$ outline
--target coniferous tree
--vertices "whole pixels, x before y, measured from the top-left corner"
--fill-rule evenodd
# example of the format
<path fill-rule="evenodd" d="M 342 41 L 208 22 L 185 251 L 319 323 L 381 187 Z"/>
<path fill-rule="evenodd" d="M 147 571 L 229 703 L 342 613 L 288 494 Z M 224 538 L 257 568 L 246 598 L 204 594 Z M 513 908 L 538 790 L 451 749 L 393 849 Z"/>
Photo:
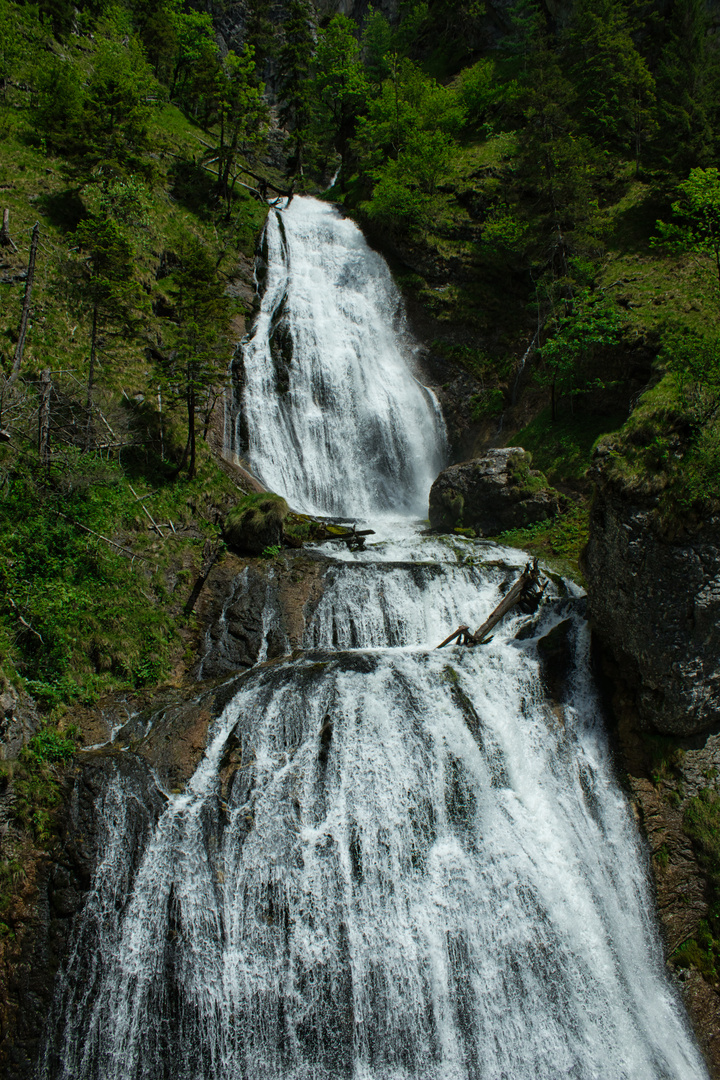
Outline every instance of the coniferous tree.
<path fill-rule="evenodd" d="M 717 98 L 720 80 L 716 47 L 710 48 L 707 6 L 702 0 L 676 0 L 670 7 L 665 21 L 666 37 L 656 75 L 658 102 L 657 110 L 658 130 L 655 146 L 660 162 L 676 175 L 685 176 L 690 168 L 712 163 L 716 141 L 714 131 L 718 110 Z"/>
<path fill-rule="evenodd" d="M 392 50 L 392 30 L 388 21 L 382 13 L 376 10 L 370 4 L 364 24 L 361 41 L 362 58 L 368 81 L 372 86 L 379 87 L 390 72 L 389 56 Z"/>
<path fill-rule="evenodd" d="M 219 127 L 219 145 L 217 153 L 218 171 L 218 192 L 225 201 L 228 215 L 234 182 L 231 184 L 231 174 L 236 164 L 238 155 L 258 147 L 261 143 L 268 116 L 263 94 L 264 88 L 256 79 L 253 49 L 246 45 L 241 55 L 229 53 L 220 64 L 216 78 L 216 104 Z"/>
<path fill-rule="evenodd" d="M 175 276 L 173 292 L 175 303 L 175 326 L 170 335 L 171 351 L 159 361 L 159 375 L 172 395 L 185 405 L 188 431 L 187 441 L 178 472 L 187 465 L 189 478 L 195 475 L 198 418 L 205 416 L 205 430 L 219 391 L 226 381 L 230 351 L 227 329 L 229 306 L 211 254 L 197 238 L 190 238 L 180 252 L 180 264 Z"/>
<path fill-rule="evenodd" d="M 305 151 L 309 139 L 312 114 L 312 93 L 311 70 L 315 46 L 315 17 L 311 0 L 290 0 L 287 6 L 287 16 L 282 28 L 282 43 L 279 49 L 280 81 L 278 94 L 280 122 L 289 133 L 291 155 L 290 173 L 302 176 Z"/>
<path fill-rule="evenodd" d="M 81 262 L 75 265 L 70 282 L 71 292 L 75 300 L 85 312 L 90 324 L 86 411 L 86 422 L 83 442 L 85 450 L 91 449 L 93 438 L 93 401 L 99 353 L 106 334 L 113 330 L 126 335 L 132 322 L 131 310 L 135 290 L 132 248 L 122 228 L 112 217 L 103 213 L 86 219 L 79 225 L 76 234 Z"/>
<path fill-rule="evenodd" d="M 616 150 L 632 151 L 638 171 L 642 146 L 656 128 L 654 117 L 655 93 L 654 80 L 632 37 L 628 12 L 622 0 L 581 0 L 575 10 L 573 24 L 567 39 L 574 60 L 572 75 L 577 94 L 576 108 L 581 127 L 600 145 Z"/>

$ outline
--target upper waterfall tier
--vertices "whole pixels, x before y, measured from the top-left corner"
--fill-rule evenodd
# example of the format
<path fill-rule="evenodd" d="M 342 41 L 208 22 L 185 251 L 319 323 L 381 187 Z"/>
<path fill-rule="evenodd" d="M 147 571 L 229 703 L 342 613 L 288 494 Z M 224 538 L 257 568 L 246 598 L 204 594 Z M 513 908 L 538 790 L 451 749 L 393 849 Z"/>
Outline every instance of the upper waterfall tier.
<path fill-rule="evenodd" d="M 270 212 L 257 269 L 258 287 L 262 294 L 261 308 L 250 339 L 243 343 L 235 367 L 240 401 L 232 431 L 233 453 L 248 456 L 253 469 L 270 489 L 285 495 L 295 508 L 314 513 L 367 517 L 388 512 L 426 516 L 429 487 L 445 460 L 445 432 L 440 410 L 432 393 L 418 382 L 411 369 L 411 344 L 404 330 L 400 298 L 383 257 L 370 250 L 361 232 L 332 206 L 310 198 L 295 198 L 284 210 Z"/>

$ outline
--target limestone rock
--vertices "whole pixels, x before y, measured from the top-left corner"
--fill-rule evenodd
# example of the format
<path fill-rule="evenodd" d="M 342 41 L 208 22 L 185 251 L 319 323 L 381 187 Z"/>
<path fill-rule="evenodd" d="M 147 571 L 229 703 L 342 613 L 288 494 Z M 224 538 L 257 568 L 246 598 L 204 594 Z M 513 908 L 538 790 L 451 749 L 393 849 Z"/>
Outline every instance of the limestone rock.
<path fill-rule="evenodd" d="M 633 690 L 637 712 L 643 728 L 667 734 L 688 735 L 704 731 L 720 722 L 720 519 L 708 519 L 689 532 L 671 537 L 660 525 L 651 501 L 616 480 L 609 482 L 600 468 L 597 474 L 598 485 L 590 521 L 590 536 L 585 558 L 585 571 L 588 583 L 590 620 L 595 634 L 620 679 Z"/>
<path fill-rule="evenodd" d="M 429 516 L 432 527 L 449 530 L 459 527 L 474 529 L 478 535 L 489 536 L 551 518 L 558 512 L 558 495 L 547 483 L 542 473 L 531 469 L 531 455 L 521 448 L 489 449 L 482 457 L 444 469 L 431 487 Z"/>

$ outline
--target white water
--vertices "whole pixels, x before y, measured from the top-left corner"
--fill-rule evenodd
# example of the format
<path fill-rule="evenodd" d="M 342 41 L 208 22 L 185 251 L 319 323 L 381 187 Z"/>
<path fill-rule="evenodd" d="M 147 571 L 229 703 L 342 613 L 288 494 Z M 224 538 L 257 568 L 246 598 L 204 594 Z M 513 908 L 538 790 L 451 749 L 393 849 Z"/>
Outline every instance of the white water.
<path fill-rule="evenodd" d="M 330 206 L 312 199 L 295 198 L 284 212 L 271 212 L 264 235 L 267 258 L 261 309 L 250 339 L 242 347 L 245 377 L 240 428 L 247 431 L 246 439 L 236 432 L 232 451 L 247 456 L 254 471 L 270 490 L 283 493 L 295 509 L 316 513 L 367 516 L 390 511 L 426 517 L 428 488 L 442 466 L 445 450 L 444 429 L 436 400 L 414 377 L 407 363 L 412 347 L 404 331 L 399 297 L 384 260 L 369 248 L 359 230 Z M 278 359 L 279 343 L 283 343 L 289 360 Z"/>
<path fill-rule="evenodd" d="M 486 544 L 421 537 L 411 523 L 385 523 L 368 552 L 336 556 L 327 567 L 324 596 L 307 623 L 305 655 L 251 670 L 212 730 L 209 748 L 183 795 L 172 798 L 134 857 L 139 828 L 127 839 L 128 807 L 138 792 L 118 778 L 101 803 L 102 854 L 70 963 L 61 980 L 42 1073 L 46 1080 L 639 1080 L 699 1080 L 707 1075 L 663 966 L 642 852 L 632 814 L 616 782 L 588 666 L 588 635 L 577 597 L 551 599 L 536 625 L 526 616 L 508 617 L 483 649 L 432 647 L 460 623 L 480 624 L 522 562 L 520 554 Z M 536 640 L 560 619 L 570 619 L 574 666 L 561 702 L 547 698 L 540 676 Z M 379 487 L 366 468 L 367 486 L 340 489 L 339 512 L 372 505 Z M 222 766 L 232 748 L 240 764 L 221 803 Z M 329 482 L 324 463 L 312 480 L 312 503 Z M 331 210 L 308 203 L 307 216 L 337 223 Z M 304 258 L 297 231 L 293 262 L 300 277 Z M 333 367 L 338 355 L 318 353 L 311 361 Z M 294 199 L 292 214 L 302 220 L 307 201 Z M 345 222 L 354 259 L 361 243 Z M 273 408 L 254 403 L 262 425 Z M 436 429 L 431 428 L 428 457 L 437 451 Z"/>

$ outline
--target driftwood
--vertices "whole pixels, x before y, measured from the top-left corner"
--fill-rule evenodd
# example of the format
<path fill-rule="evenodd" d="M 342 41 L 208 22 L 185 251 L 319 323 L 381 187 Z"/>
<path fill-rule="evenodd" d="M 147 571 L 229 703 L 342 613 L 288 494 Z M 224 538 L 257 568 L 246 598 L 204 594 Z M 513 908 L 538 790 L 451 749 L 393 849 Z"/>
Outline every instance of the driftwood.
<path fill-rule="evenodd" d="M 365 537 L 376 534 L 371 529 L 361 530 L 356 530 L 354 525 L 351 530 L 341 534 L 331 533 L 328 530 L 321 538 L 322 542 L 335 541 L 345 542 L 350 550 L 363 550 L 365 545 Z"/>
<path fill-rule="evenodd" d="M 528 612 L 536 608 L 543 594 L 545 587 L 540 588 L 540 573 L 537 558 L 532 564 L 528 563 L 521 575 L 489 617 L 475 632 L 471 633 L 466 625 L 461 626 L 437 647 L 441 648 L 456 640 L 461 644 L 471 646 L 482 644 L 490 631 L 512 608 L 517 607 Z"/>

